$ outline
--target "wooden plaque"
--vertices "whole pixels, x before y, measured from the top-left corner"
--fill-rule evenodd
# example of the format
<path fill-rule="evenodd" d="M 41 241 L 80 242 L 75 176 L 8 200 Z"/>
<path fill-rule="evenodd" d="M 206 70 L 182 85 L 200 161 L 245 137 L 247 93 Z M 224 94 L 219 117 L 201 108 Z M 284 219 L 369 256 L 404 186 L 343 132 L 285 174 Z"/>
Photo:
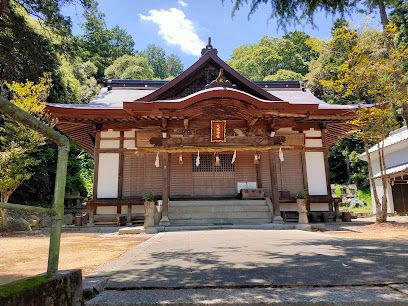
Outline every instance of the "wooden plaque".
<path fill-rule="evenodd" d="M 211 142 L 225 142 L 226 140 L 226 120 L 211 120 Z"/>

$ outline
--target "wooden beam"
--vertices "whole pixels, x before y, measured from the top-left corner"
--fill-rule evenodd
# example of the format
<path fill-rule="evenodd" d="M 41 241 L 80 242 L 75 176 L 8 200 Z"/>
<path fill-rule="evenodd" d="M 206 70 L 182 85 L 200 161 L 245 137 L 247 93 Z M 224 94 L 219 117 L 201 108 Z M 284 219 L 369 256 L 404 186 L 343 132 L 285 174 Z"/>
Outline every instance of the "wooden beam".
<path fill-rule="evenodd" d="M 224 146 L 215 146 L 207 147 L 203 146 L 191 147 L 141 147 L 134 149 L 126 149 L 129 151 L 133 151 L 136 153 L 153 153 L 162 152 L 172 153 L 195 152 L 199 151 L 202 152 L 227 152 L 236 150 L 237 151 L 262 151 L 275 150 L 279 150 L 279 148 L 286 149 L 293 149 L 293 146 L 287 146 L 271 145 L 269 146 L 228 146 L 230 147 Z"/>

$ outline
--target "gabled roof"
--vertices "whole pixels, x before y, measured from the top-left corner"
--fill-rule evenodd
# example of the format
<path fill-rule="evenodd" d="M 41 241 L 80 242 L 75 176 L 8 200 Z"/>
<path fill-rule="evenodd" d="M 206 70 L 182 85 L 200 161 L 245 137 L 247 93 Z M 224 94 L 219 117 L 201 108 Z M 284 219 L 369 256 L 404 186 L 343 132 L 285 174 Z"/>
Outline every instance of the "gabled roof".
<path fill-rule="evenodd" d="M 138 101 L 143 101 L 148 102 L 158 100 L 164 100 L 173 98 L 176 93 L 181 91 L 185 87 L 190 86 L 199 73 L 200 73 L 210 65 L 217 67 L 219 69 L 223 69 L 226 79 L 228 80 L 238 89 L 254 96 L 258 98 L 273 101 L 282 101 L 280 99 L 244 77 L 219 58 L 215 49 L 210 49 L 202 55 L 194 64 L 174 79 L 170 81 L 152 93 L 142 98 L 138 99 Z"/>

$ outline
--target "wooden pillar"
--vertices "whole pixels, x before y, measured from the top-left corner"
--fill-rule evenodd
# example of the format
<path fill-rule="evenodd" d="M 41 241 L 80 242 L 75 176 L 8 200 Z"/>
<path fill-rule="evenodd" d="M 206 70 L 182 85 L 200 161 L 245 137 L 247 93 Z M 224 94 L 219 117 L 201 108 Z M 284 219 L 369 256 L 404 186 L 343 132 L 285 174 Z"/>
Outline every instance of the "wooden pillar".
<path fill-rule="evenodd" d="M 308 186 L 307 171 L 306 162 L 305 151 L 305 147 L 303 147 L 301 154 L 302 164 L 303 182 L 304 189 L 308 194 Z M 307 211 L 310 211 L 310 202 L 311 201 L 307 200 L 307 204 L 306 205 Z"/>
<path fill-rule="evenodd" d="M 261 165 L 262 159 L 258 161 L 260 162 L 256 164 L 255 163 L 256 173 L 256 178 L 257 184 L 257 188 L 263 188 L 262 184 L 262 180 Z"/>
<path fill-rule="evenodd" d="M 330 171 L 329 168 L 329 148 L 327 145 L 327 132 L 326 128 L 322 128 L 322 132 L 323 152 L 324 156 L 325 170 L 326 176 L 327 190 L 327 194 L 329 199 L 329 203 L 328 203 L 330 211 L 333 212 L 333 201 L 331 193 Z"/>
<path fill-rule="evenodd" d="M 99 163 L 99 159 L 100 139 L 100 130 L 97 130 L 96 132 L 96 136 L 94 152 L 94 171 L 93 190 L 93 199 L 97 199 L 98 185 L 98 177 Z"/>
<path fill-rule="evenodd" d="M 124 131 L 121 131 L 120 133 L 120 137 L 119 156 L 119 160 L 118 179 L 118 198 L 121 199 L 122 199 L 123 195 L 123 178 L 124 158 L 124 154 L 123 150 L 124 146 Z"/>
<path fill-rule="evenodd" d="M 132 225 L 132 218 L 131 216 L 132 206 L 133 205 L 129 204 L 127 206 L 127 223 L 128 225 Z"/>
<path fill-rule="evenodd" d="M 163 166 L 162 171 L 162 217 L 160 221 L 160 225 L 166 225 L 170 224 L 170 222 L 168 216 L 169 199 L 170 183 L 170 162 L 169 153 L 165 152 L 162 156 L 162 162 Z"/>
<path fill-rule="evenodd" d="M 270 167 L 271 183 L 272 198 L 273 210 L 273 222 L 277 223 L 282 222 L 283 222 L 283 220 L 280 213 L 279 194 L 278 185 L 278 181 L 276 167 L 274 155 L 273 151 L 269 151 L 269 158 L 270 162 L 269 163 Z"/>

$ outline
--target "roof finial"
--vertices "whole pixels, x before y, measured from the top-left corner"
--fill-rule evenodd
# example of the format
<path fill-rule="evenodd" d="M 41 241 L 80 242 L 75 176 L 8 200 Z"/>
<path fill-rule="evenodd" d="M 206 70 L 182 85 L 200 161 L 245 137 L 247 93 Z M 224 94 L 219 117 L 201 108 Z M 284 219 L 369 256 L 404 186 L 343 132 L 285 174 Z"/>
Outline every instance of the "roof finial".
<path fill-rule="evenodd" d="M 205 48 L 204 47 L 201 51 L 201 55 L 204 55 L 206 52 L 211 51 L 215 52 L 217 55 L 217 49 L 213 48 L 213 47 L 211 43 L 211 37 L 208 37 L 208 43 Z"/>

